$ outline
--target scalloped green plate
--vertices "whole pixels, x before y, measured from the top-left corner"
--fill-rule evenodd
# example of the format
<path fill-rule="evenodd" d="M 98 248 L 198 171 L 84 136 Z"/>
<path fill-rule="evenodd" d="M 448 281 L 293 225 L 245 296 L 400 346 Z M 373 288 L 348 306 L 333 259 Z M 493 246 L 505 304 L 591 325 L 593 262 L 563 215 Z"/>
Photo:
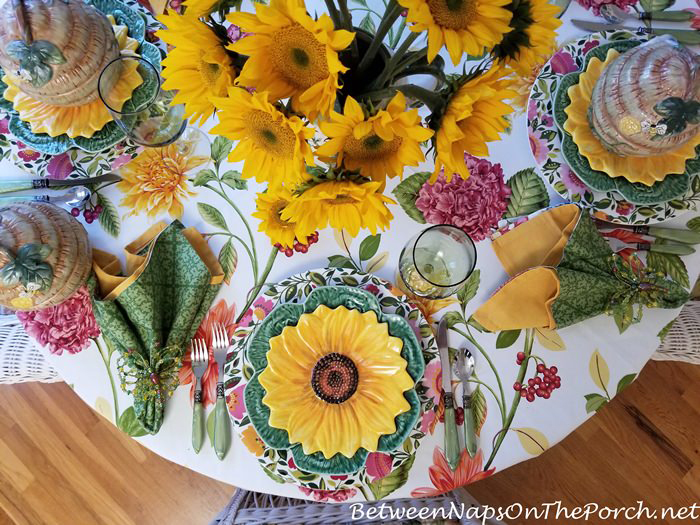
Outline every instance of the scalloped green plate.
<path fill-rule="evenodd" d="M 374 311 L 380 323 L 387 323 L 390 335 L 400 338 L 403 342 L 402 357 L 407 361 L 407 372 L 416 383 L 423 375 L 425 366 L 420 345 L 413 330 L 405 319 L 396 315 L 383 313 L 377 299 L 367 291 L 349 287 L 329 287 L 318 287 L 311 292 L 303 304 L 283 304 L 276 307 L 265 319 L 251 337 L 247 351 L 249 359 L 256 372 L 245 387 L 244 395 L 247 412 L 256 431 L 267 446 L 279 449 L 290 449 L 298 468 L 314 473 L 343 475 L 355 472 L 363 467 L 369 452 L 361 447 L 351 458 L 338 453 L 328 460 L 319 452 L 309 455 L 305 454 L 300 444 L 290 444 L 287 431 L 271 427 L 269 423 L 270 410 L 262 401 L 266 392 L 257 379 L 267 365 L 267 354 L 270 338 L 279 335 L 286 326 L 295 326 L 301 314 L 313 312 L 320 305 L 335 308 L 342 306 L 363 312 Z M 380 437 L 377 451 L 388 452 L 396 449 L 403 443 L 418 419 L 421 409 L 418 395 L 414 389 L 403 392 L 411 408 L 395 418 L 396 432 Z"/>
<path fill-rule="evenodd" d="M 9 101 L 0 96 L 0 108 L 10 114 L 9 131 L 29 147 L 40 152 L 50 154 L 59 154 L 75 147 L 91 153 L 98 152 L 110 147 L 124 139 L 127 135 L 114 121 L 110 121 L 90 138 L 81 137 L 71 138 L 65 134 L 54 137 L 44 133 L 32 133 L 29 123 L 21 120 Z M 117 0 L 91 0 L 91 4 L 104 13 L 113 15 L 119 23 L 127 26 L 129 36 L 140 42 L 140 54 L 150 62 L 160 71 L 161 67 L 161 54 L 159 49 L 154 45 L 144 40 L 145 36 L 145 22 L 141 15 Z M 152 86 L 143 84 L 134 91 L 132 99 L 127 104 L 140 97 L 147 96 Z M 0 79 L 0 93 L 4 93 L 7 86 Z M 0 68 L 0 76 L 3 74 Z"/>
<path fill-rule="evenodd" d="M 604 172 L 592 169 L 587 158 L 582 155 L 570 134 L 565 131 L 564 127 L 567 117 L 565 110 L 571 101 L 568 95 L 568 89 L 578 83 L 581 72 L 573 72 L 562 77 L 554 99 L 553 117 L 562 134 L 562 153 L 569 166 L 580 179 L 591 189 L 602 192 L 615 191 L 622 195 L 629 202 L 640 205 L 647 205 L 665 202 L 682 197 L 690 188 L 691 178 L 700 174 L 700 147 L 696 148 L 697 157 L 687 160 L 685 173 L 668 175 L 664 180 L 649 186 L 639 183 L 633 183 L 621 177 L 610 177 Z M 594 48 L 585 55 L 584 71 L 593 57 L 604 60 L 609 49 L 616 49 L 622 53 L 642 43 L 635 40 L 625 40 L 602 45 Z"/>

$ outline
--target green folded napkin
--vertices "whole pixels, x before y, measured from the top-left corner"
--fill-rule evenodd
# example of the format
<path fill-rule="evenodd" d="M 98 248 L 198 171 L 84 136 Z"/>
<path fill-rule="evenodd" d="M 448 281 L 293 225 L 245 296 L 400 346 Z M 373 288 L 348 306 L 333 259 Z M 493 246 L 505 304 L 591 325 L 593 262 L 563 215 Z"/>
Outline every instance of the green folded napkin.
<path fill-rule="evenodd" d="M 89 282 L 92 294 L 94 313 L 103 334 L 120 353 L 118 365 L 123 389 L 133 395 L 135 414 L 145 429 L 152 434 L 157 433 L 162 424 L 165 401 L 177 386 L 177 374 L 184 352 L 218 292 L 223 280 L 223 272 L 217 260 L 200 234 L 193 229 L 186 229 L 178 220 L 167 226 L 162 223 L 154 226 L 125 248 L 127 270 L 123 274 L 119 258 L 95 249 L 93 255 L 93 274 Z"/>

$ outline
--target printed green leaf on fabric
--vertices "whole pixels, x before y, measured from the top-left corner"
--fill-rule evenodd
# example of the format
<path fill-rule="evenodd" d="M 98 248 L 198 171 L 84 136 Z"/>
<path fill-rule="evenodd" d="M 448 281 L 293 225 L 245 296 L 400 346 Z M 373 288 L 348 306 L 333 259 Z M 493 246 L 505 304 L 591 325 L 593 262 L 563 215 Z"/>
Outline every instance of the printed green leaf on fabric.
<path fill-rule="evenodd" d="M 123 432 L 132 437 L 139 437 L 148 434 L 139 421 L 136 416 L 133 406 L 131 406 L 120 415 L 116 426 Z"/>
<path fill-rule="evenodd" d="M 543 181 L 535 171 L 534 168 L 528 168 L 518 172 L 505 182 L 511 188 L 511 196 L 509 197 L 507 209 L 504 217 L 511 218 L 527 215 L 541 209 L 546 208 L 549 204 L 549 195 Z"/>
<path fill-rule="evenodd" d="M 212 225 L 222 229 L 228 231 L 227 224 L 221 212 L 213 206 L 202 202 L 198 202 L 197 205 L 200 215 L 204 221 Z"/>
<path fill-rule="evenodd" d="M 508 330 L 500 332 L 497 337 L 496 344 L 496 348 L 501 349 L 507 348 L 511 346 L 516 342 L 519 337 L 521 330 L 517 329 L 515 330 Z"/>
<path fill-rule="evenodd" d="M 415 453 L 410 458 L 385 477 L 370 483 L 369 487 L 376 500 L 379 500 L 387 496 L 404 485 L 408 478 L 410 470 L 415 460 Z"/>
<path fill-rule="evenodd" d="M 425 224 L 426 220 L 422 212 L 417 208 L 415 204 L 419 191 L 431 176 L 430 172 L 420 172 L 411 175 L 398 184 L 392 192 L 402 208 L 407 215 L 418 223 Z"/>

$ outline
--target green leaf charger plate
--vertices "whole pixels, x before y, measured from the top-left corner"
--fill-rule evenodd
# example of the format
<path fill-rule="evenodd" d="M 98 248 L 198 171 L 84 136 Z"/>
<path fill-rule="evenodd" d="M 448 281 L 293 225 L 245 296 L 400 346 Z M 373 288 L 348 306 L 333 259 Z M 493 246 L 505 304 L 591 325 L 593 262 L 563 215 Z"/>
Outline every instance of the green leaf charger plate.
<path fill-rule="evenodd" d="M 692 178 L 700 174 L 700 147 L 696 150 L 697 156 L 687 161 L 685 174 L 669 174 L 665 179 L 650 186 L 639 183 L 632 183 L 622 177 L 610 177 L 606 173 L 592 169 L 588 160 L 582 154 L 569 133 L 565 131 L 564 126 L 568 117 L 565 110 L 571 102 L 568 91 L 571 86 L 578 84 L 580 76 L 587 68 L 590 61 L 594 57 L 604 61 L 610 48 L 622 53 L 640 44 L 640 40 L 622 40 L 601 45 L 591 49 L 586 55 L 583 70 L 566 74 L 559 83 L 555 98 L 553 111 L 554 119 L 562 134 L 562 153 L 573 172 L 591 189 L 602 192 L 615 191 L 622 195 L 629 202 L 638 205 L 648 205 L 665 202 L 680 198 L 688 192 Z"/>
<path fill-rule="evenodd" d="M 72 148 L 77 148 L 89 152 L 99 152 L 116 144 L 127 137 L 125 133 L 116 122 L 110 121 L 99 131 L 89 138 L 81 137 L 70 138 L 65 134 L 54 137 L 44 133 L 33 133 L 28 122 L 22 121 L 14 110 L 10 101 L 0 97 L 0 109 L 10 115 L 9 131 L 26 145 L 39 152 L 55 155 L 62 153 Z M 145 40 L 146 23 L 140 14 L 123 3 L 117 0 L 90 0 L 89 3 L 105 14 L 114 16 L 118 23 L 127 27 L 129 36 L 139 42 L 139 52 L 142 57 L 150 62 L 160 71 L 161 67 L 161 52 L 156 46 Z M 152 86 L 143 84 L 135 89 L 131 99 L 125 103 L 125 111 L 142 97 L 147 97 Z M 0 80 L 0 93 L 4 93 L 7 85 Z"/>
<path fill-rule="evenodd" d="M 303 452 L 302 445 L 298 443 L 290 443 L 288 431 L 273 427 L 269 425 L 270 410 L 262 400 L 266 393 L 258 378 L 268 365 L 267 354 L 270 349 L 270 339 L 280 335 L 285 327 L 296 325 L 302 315 L 314 312 L 321 304 L 331 309 L 341 307 L 362 312 L 374 312 L 379 323 L 387 324 L 389 335 L 401 339 L 403 345 L 400 356 L 406 361 L 406 371 L 415 385 L 423 376 L 425 365 L 421 348 L 413 329 L 402 316 L 383 313 L 379 302 L 372 293 L 362 289 L 345 286 L 319 286 L 309 293 L 304 302 L 296 304 L 288 303 L 276 306 L 248 339 L 247 356 L 255 372 L 245 387 L 244 397 L 247 411 L 254 428 L 265 444 L 274 449 L 290 450 L 298 468 L 311 473 L 342 475 L 354 473 L 363 467 L 370 452 L 360 447 L 351 458 L 339 453 L 328 459 L 320 452 L 308 455 Z M 382 435 L 379 439 L 377 452 L 391 452 L 403 444 L 416 423 L 421 411 L 421 402 L 414 387 L 402 393 L 410 406 L 409 410 L 395 417 L 396 430 L 391 434 Z"/>

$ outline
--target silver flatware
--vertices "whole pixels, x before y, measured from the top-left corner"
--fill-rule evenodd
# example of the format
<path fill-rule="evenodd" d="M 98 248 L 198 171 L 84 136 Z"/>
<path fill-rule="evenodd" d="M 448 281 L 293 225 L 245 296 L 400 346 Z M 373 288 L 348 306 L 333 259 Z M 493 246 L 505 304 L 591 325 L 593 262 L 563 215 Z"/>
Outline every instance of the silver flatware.
<path fill-rule="evenodd" d="M 669 35 L 673 36 L 678 42 L 689 45 L 696 45 L 700 44 L 700 31 L 689 29 L 683 29 L 649 28 L 642 26 L 637 28 L 624 26 L 616 24 L 611 24 L 574 19 L 571 20 L 573 25 L 580 29 L 591 32 L 610 31 L 623 30 L 640 34 Z"/>
<path fill-rule="evenodd" d="M 37 179 L 19 180 L 0 181 L 0 193 L 8 193 L 36 189 L 49 189 L 62 188 L 76 186 L 82 186 L 107 182 L 115 182 L 122 179 L 117 173 L 109 173 L 95 177 L 79 179 L 68 179 L 60 180 L 44 178 Z"/>
<path fill-rule="evenodd" d="M 465 347 L 457 351 L 456 356 L 454 370 L 456 375 L 460 378 L 462 385 L 462 397 L 464 416 L 465 448 L 471 457 L 474 457 L 477 451 L 477 442 L 472 409 L 472 398 L 469 380 L 474 371 L 475 365 L 475 361 L 473 356 L 469 350 Z"/>
<path fill-rule="evenodd" d="M 214 447 L 218 458 L 223 459 L 227 452 L 230 444 L 230 430 L 229 417 L 224 397 L 224 366 L 229 345 L 229 340 L 225 327 L 220 323 L 216 323 L 213 328 L 212 339 L 212 347 L 218 370 L 217 395 L 214 417 Z"/>
<path fill-rule="evenodd" d="M 626 12 L 614 4 L 603 4 L 600 9 L 601 14 L 610 24 L 620 24 L 626 21 L 642 21 L 649 20 L 660 21 L 683 22 L 692 20 L 695 15 L 691 12 L 682 10 L 678 11 L 671 10 L 665 11 Z"/>
<path fill-rule="evenodd" d="M 50 194 L 38 195 L 10 196 L 0 195 L 0 204 L 16 202 L 25 202 L 30 201 L 51 203 L 57 205 L 64 205 L 71 208 L 81 208 L 90 198 L 92 193 L 88 188 L 81 186 L 76 186 L 69 189 L 66 193 L 58 195 L 48 195 Z"/>
<path fill-rule="evenodd" d="M 193 339 L 191 347 L 191 363 L 195 381 L 192 429 L 192 446 L 196 453 L 200 451 L 203 443 L 204 435 L 204 417 L 202 401 L 202 377 L 208 366 L 209 353 L 204 339 Z"/>
<path fill-rule="evenodd" d="M 442 318 L 438 327 L 437 341 L 442 371 L 442 384 L 445 408 L 444 411 L 445 439 L 444 443 L 446 460 L 453 471 L 456 469 L 459 463 L 460 455 L 455 413 L 454 399 L 451 382 L 451 371 L 448 342 L 448 328 L 446 316 Z"/>

